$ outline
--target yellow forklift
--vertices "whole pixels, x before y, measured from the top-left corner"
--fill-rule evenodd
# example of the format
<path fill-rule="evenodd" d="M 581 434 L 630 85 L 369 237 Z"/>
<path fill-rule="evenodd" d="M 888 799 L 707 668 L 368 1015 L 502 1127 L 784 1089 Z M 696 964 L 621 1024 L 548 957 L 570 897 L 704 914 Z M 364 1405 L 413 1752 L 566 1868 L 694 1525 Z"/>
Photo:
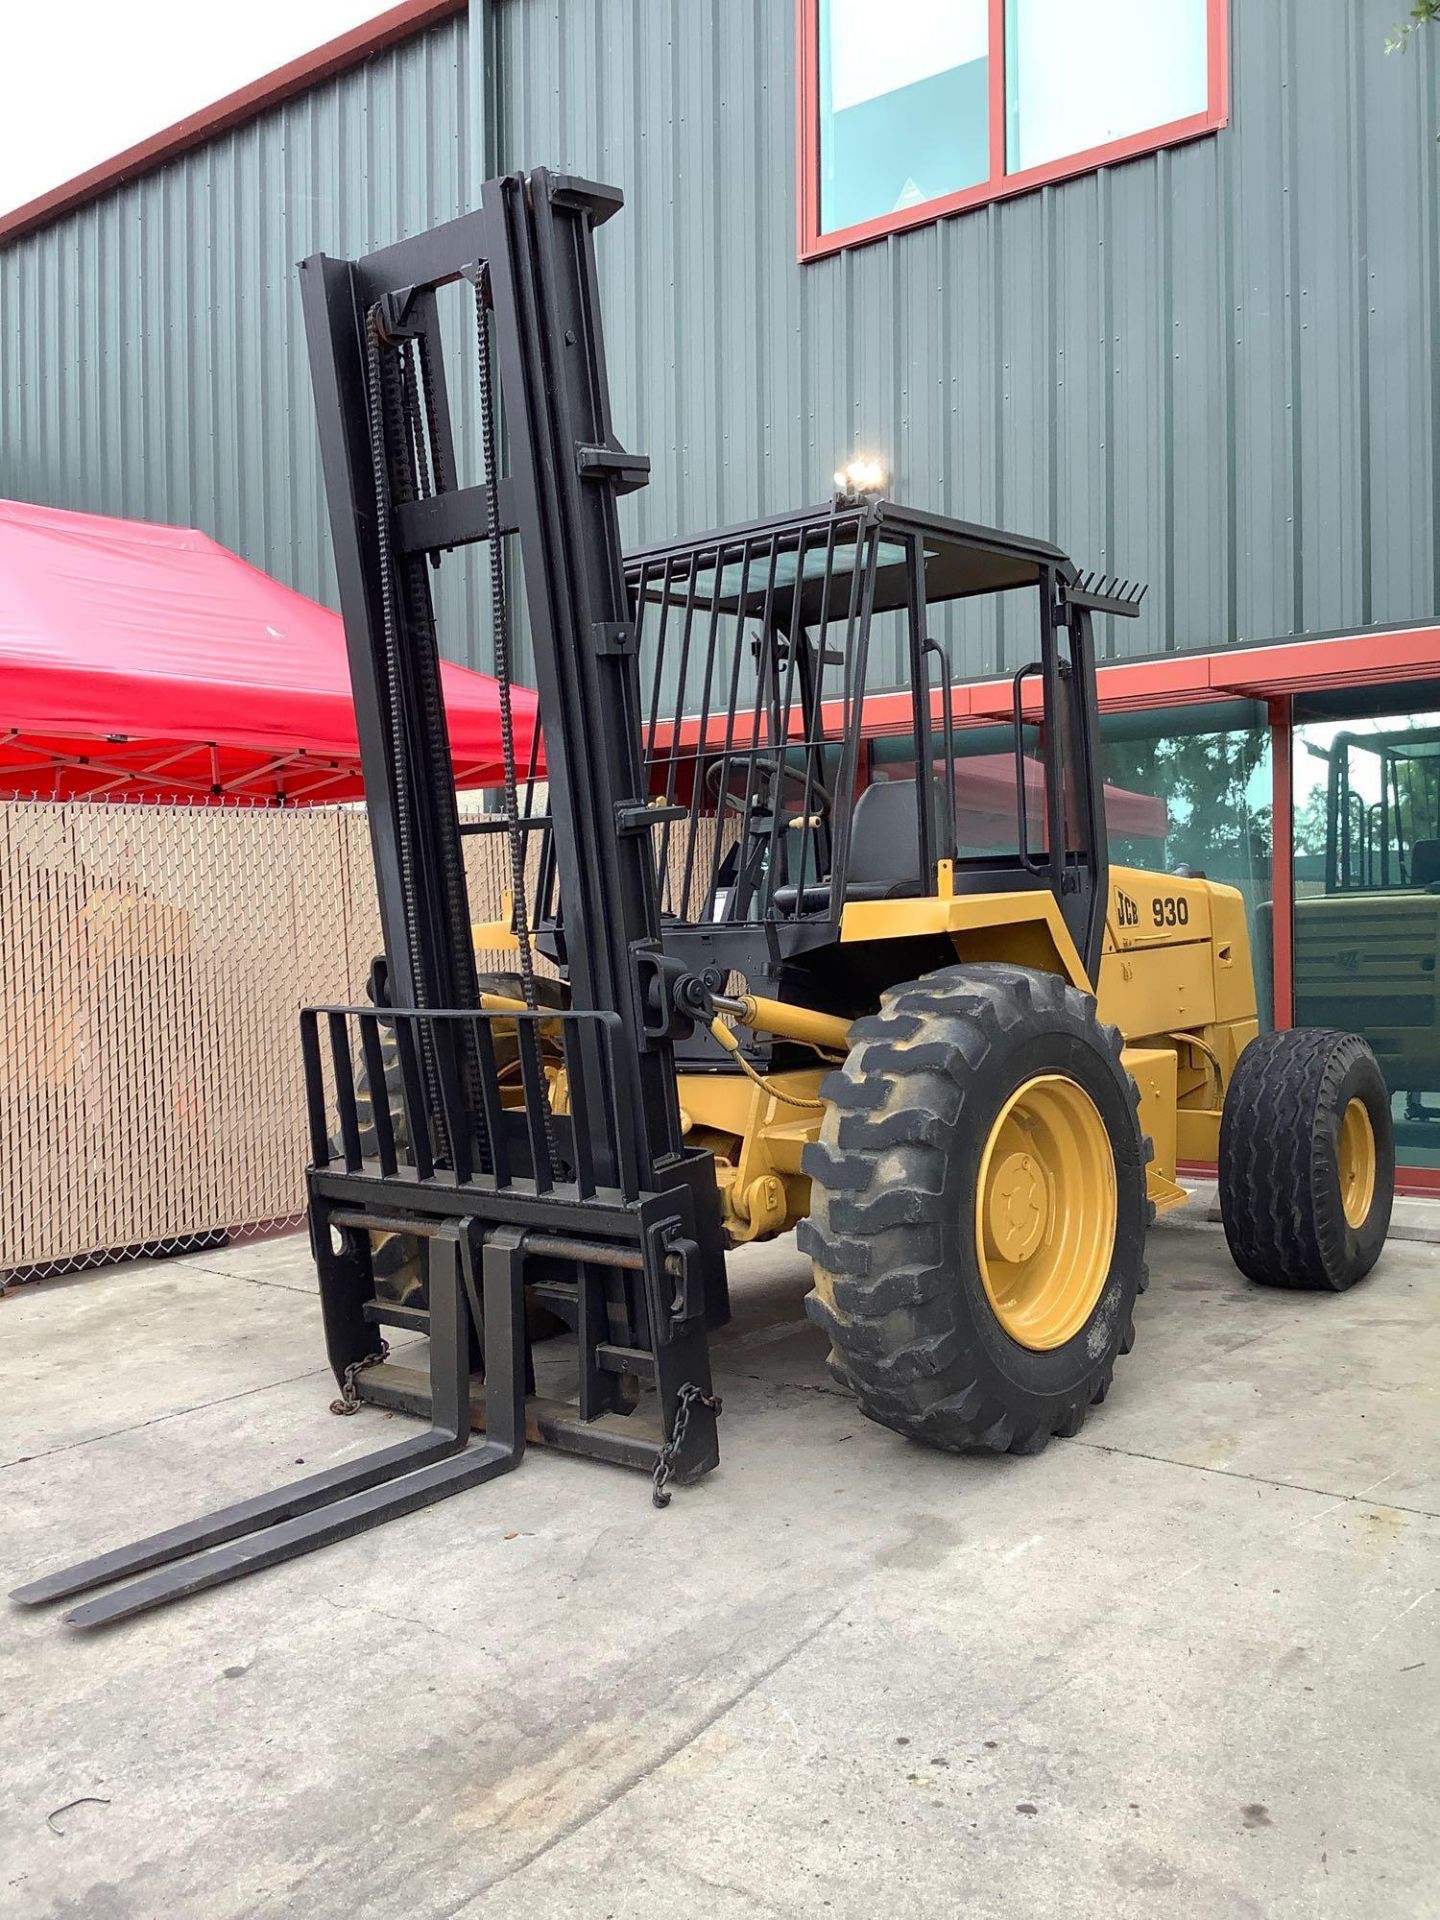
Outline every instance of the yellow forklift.
<path fill-rule="evenodd" d="M 646 1470 L 657 1506 L 719 1461 L 710 1336 L 728 1315 L 725 1249 L 798 1228 L 814 1269 L 809 1304 L 836 1373 L 874 1420 L 936 1447 L 1030 1453 L 1078 1430 L 1132 1343 L 1149 1219 L 1183 1200 L 1178 1161 L 1217 1159 L 1228 1243 L 1245 1274 L 1269 1285 L 1341 1289 L 1369 1271 L 1387 1234 L 1394 1171 L 1387 1092 L 1365 1042 L 1333 1029 L 1260 1036 L 1242 898 L 1202 879 L 1109 867 L 1098 765 L 1093 620 L 1136 613 L 1141 590 L 1080 573 L 1056 546 L 863 495 L 623 555 L 616 499 L 646 482 L 646 462 L 622 449 L 610 420 L 595 268 L 595 231 L 620 205 L 613 189 L 540 171 L 488 183 L 477 212 L 360 261 L 307 261 L 303 296 L 386 946 L 366 1006 L 309 1010 L 302 1025 L 311 1133 L 310 1228 L 339 1409 L 366 1403 L 423 1416 L 429 1427 L 371 1455 L 32 1583 L 19 1600 L 57 1599 L 129 1579 L 68 1616 L 94 1626 L 280 1561 L 512 1470 L 531 1442 Z M 972 849 L 956 831 L 952 682 L 946 640 L 960 612 L 1005 603 L 1007 632 L 1029 634 L 1014 682 L 1015 844 Z M 488 554 L 489 620 L 507 725 L 504 811 L 460 824 L 440 689 L 434 566 L 477 544 Z M 515 976 L 480 978 L 461 851 L 467 831 L 502 833 L 511 853 L 507 937 Z M 899 686 L 917 748 L 909 777 L 880 779 L 862 733 L 866 694 Z M 478 401 L 480 470 L 461 473 L 448 395 L 459 307 Z M 506 689 L 521 644 L 539 691 L 544 759 L 517 766 Z M 403 1298 L 377 1281 L 372 1248 L 390 1234 L 419 1245 L 423 1277 Z M 388 1356 L 383 1330 L 428 1334 L 424 1367 Z M 564 1337 L 536 1339 L 539 1313 Z"/>

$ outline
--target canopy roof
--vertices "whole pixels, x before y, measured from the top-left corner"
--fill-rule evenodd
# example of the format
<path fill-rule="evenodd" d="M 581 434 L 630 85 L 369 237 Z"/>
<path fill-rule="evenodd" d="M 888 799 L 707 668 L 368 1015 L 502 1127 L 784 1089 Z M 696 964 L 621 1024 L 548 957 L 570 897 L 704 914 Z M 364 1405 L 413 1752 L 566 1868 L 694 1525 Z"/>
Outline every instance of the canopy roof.
<path fill-rule="evenodd" d="M 907 549 L 910 537 L 919 537 L 924 549 L 925 594 L 929 604 L 1039 585 L 1043 568 L 1053 567 L 1067 583 L 1075 581 L 1075 568 L 1065 554 L 1051 543 L 907 507 L 885 498 L 846 503 L 831 502 L 676 541 L 663 542 L 626 554 L 627 574 L 649 602 L 669 597 L 698 607 L 755 616 L 767 611 L 783 627 L 791 621 L 797 572 L 801 579 L 799 618 L 814 623 L 827 608 L 831 621 L 847 620 L 849 576 L 872 528 L 878 533 L 872 612 L 881 613 L 906 607 L 911 588 Z"/>
<path fill-rule="evenodd" d="M 316 801 L 358 800 L 363 792 L 344 633 L 339 616 L 282 585 L 198 531 L 62 511 L 0 499 L 0 797 Z M 441 668 L 458 786 L 498 784 L 501 764 L 498 692 L 494 679 L 447 663 Z M 515 689 L 516 749 L 523 775 L 535 721 L 535 694 Z"/>

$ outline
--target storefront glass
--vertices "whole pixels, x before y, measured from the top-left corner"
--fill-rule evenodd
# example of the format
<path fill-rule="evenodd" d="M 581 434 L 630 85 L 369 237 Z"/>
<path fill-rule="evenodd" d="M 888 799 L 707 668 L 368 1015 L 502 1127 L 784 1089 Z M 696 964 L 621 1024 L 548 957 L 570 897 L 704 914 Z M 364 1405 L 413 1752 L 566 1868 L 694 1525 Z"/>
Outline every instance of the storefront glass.
<path fill-rule="evenodd" d="M 1239 889 L 1247 902 L 1261 1024 L 1272 1022 L 1272 800 L 1271 747 L 1266 708 L 1261 701 L 1236 701 L 1101 716 L 1101 767 L 1104 786 L 1111 863 L 1172 872 L 1184 867 Z"/>
<path fill-rule="evenodd" d="M 1268 1026 L 1272 1017 L 1270 736 L 1263 702 L 1236 701 L 1106 716 L 1101 719 L 1101 769 L 1111 862 L 1170 872 L 1184 866 L 1241 889 L 1248 905 L 1261 1019 Z M 996 851 L 1013 854 L 1018 844 L 1016 770 L 1012 727 L 963 728 L 955 734 L 955 826 L 961 857 Z M 914 778 L 913 740 L 876 740 L 872 747 L 872 778 Z M 1043 777 L 1035 738 L 1026 739 L 1029 844 L 1036 849 L 1044 839 Z"/>
<path fill-rule="evenodd" d="M 1294 862 L 1295 866 L 1294 981 L 1296 1023 L 1358 1030 L 1369 1040 L 1391 1087 L 1399 1161 L 1413 1167 L 1440 1168 L 1440 1005 L 1437 1001 L 1436 964 L 1440 941 L 1440 684 L 1296 699 L 1293 747 Z"/>

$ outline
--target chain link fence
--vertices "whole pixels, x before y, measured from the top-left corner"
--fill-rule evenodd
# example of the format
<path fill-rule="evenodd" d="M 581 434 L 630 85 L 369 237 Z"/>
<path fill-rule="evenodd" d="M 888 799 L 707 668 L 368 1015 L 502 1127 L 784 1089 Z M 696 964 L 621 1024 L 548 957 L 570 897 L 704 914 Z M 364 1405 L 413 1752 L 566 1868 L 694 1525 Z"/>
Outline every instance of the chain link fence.
<path fill-rule="evenodd" d="M 308 1004 L 361 1001 L 380 936 L 364 810 L 18 801 L 0 803 L 0 1284 L 83 1268 L 129 1253 L 177 1251 L 302 1219 L 307 1148 L 298 1013 Z M 488 921 L 501 911 L 504 835 L 478 835 L 464 841 L 473 918 Z M 514 970 L 503 955 L 480 955 L 482 966 Z"/>

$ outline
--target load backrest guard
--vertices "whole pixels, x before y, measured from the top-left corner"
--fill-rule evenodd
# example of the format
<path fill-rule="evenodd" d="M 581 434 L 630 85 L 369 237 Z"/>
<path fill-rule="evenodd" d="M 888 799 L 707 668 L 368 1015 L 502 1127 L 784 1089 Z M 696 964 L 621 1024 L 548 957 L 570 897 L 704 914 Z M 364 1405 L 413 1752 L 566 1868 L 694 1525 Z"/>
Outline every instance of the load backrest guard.
<path fill-rule="evenodd" d="M 618 496 L 644 484 L 649 463 L 620 447 L 611 419 L 595 270 L 594 230 L 621 206 L 615 190 L 539 170 L 486 183 L 478 212 L 356 263 L 306 263 L 306 318 L 392 982 L 412 985 L 419 1018 L 395 1020 L 396 1042 L 422 1054 L 404 1080 L 408 1138 L 439 1140 L 428 1189 L 455 1180 L 483 1219 L 639 1243 L 639 1268 L 610 1267 L 604 1289 L 577 1257 L 563 1282 L 582 1335 L 583 1414 L 628 1410 L 635 1367 L 607 1372 L 598 1337 L 651 1356 L 667 1433 L 682 1378 L 709 1390 L 703 1322 L 724 1312 L 723 1258 L 708 1155 L 683 1147 L 669 1024 L 646 1003 L 646 958 L 659 952 L 660 919 L 639 728 L 640 695 L 616 509 Z M 548 858 L 565 909 L 569 1011 L 511 1022 L 523 1098 L 499 1085 L 497 1048 L 483 1043 L 486 1014 L 451 931 L 471 933 L 442 706 L 428 696 L 439 675 L 430 568 L 457 547 L 488 544 L 497 678 L 507 687 L 511 626 L 502 548 L 518 542 L 545 758 Z M 472 288 L 484 471 L 465 486 L 456 470 L 436 293 L 462 278 Z M 524 837 L 538 822 L 520 818 L 517 766 L 508 727 L 506 811 L 483 822 L 510 839 L 525 1003 L 537 1006 L 529 964 Z M 316 1167 L 311 1193 L 321 1206 L 379 1171 Z M 693 1459 L 714 1458 L 713 1422 L 691 1418 Z M 453 993 L 443 1020 L 435 995 Z"/>

